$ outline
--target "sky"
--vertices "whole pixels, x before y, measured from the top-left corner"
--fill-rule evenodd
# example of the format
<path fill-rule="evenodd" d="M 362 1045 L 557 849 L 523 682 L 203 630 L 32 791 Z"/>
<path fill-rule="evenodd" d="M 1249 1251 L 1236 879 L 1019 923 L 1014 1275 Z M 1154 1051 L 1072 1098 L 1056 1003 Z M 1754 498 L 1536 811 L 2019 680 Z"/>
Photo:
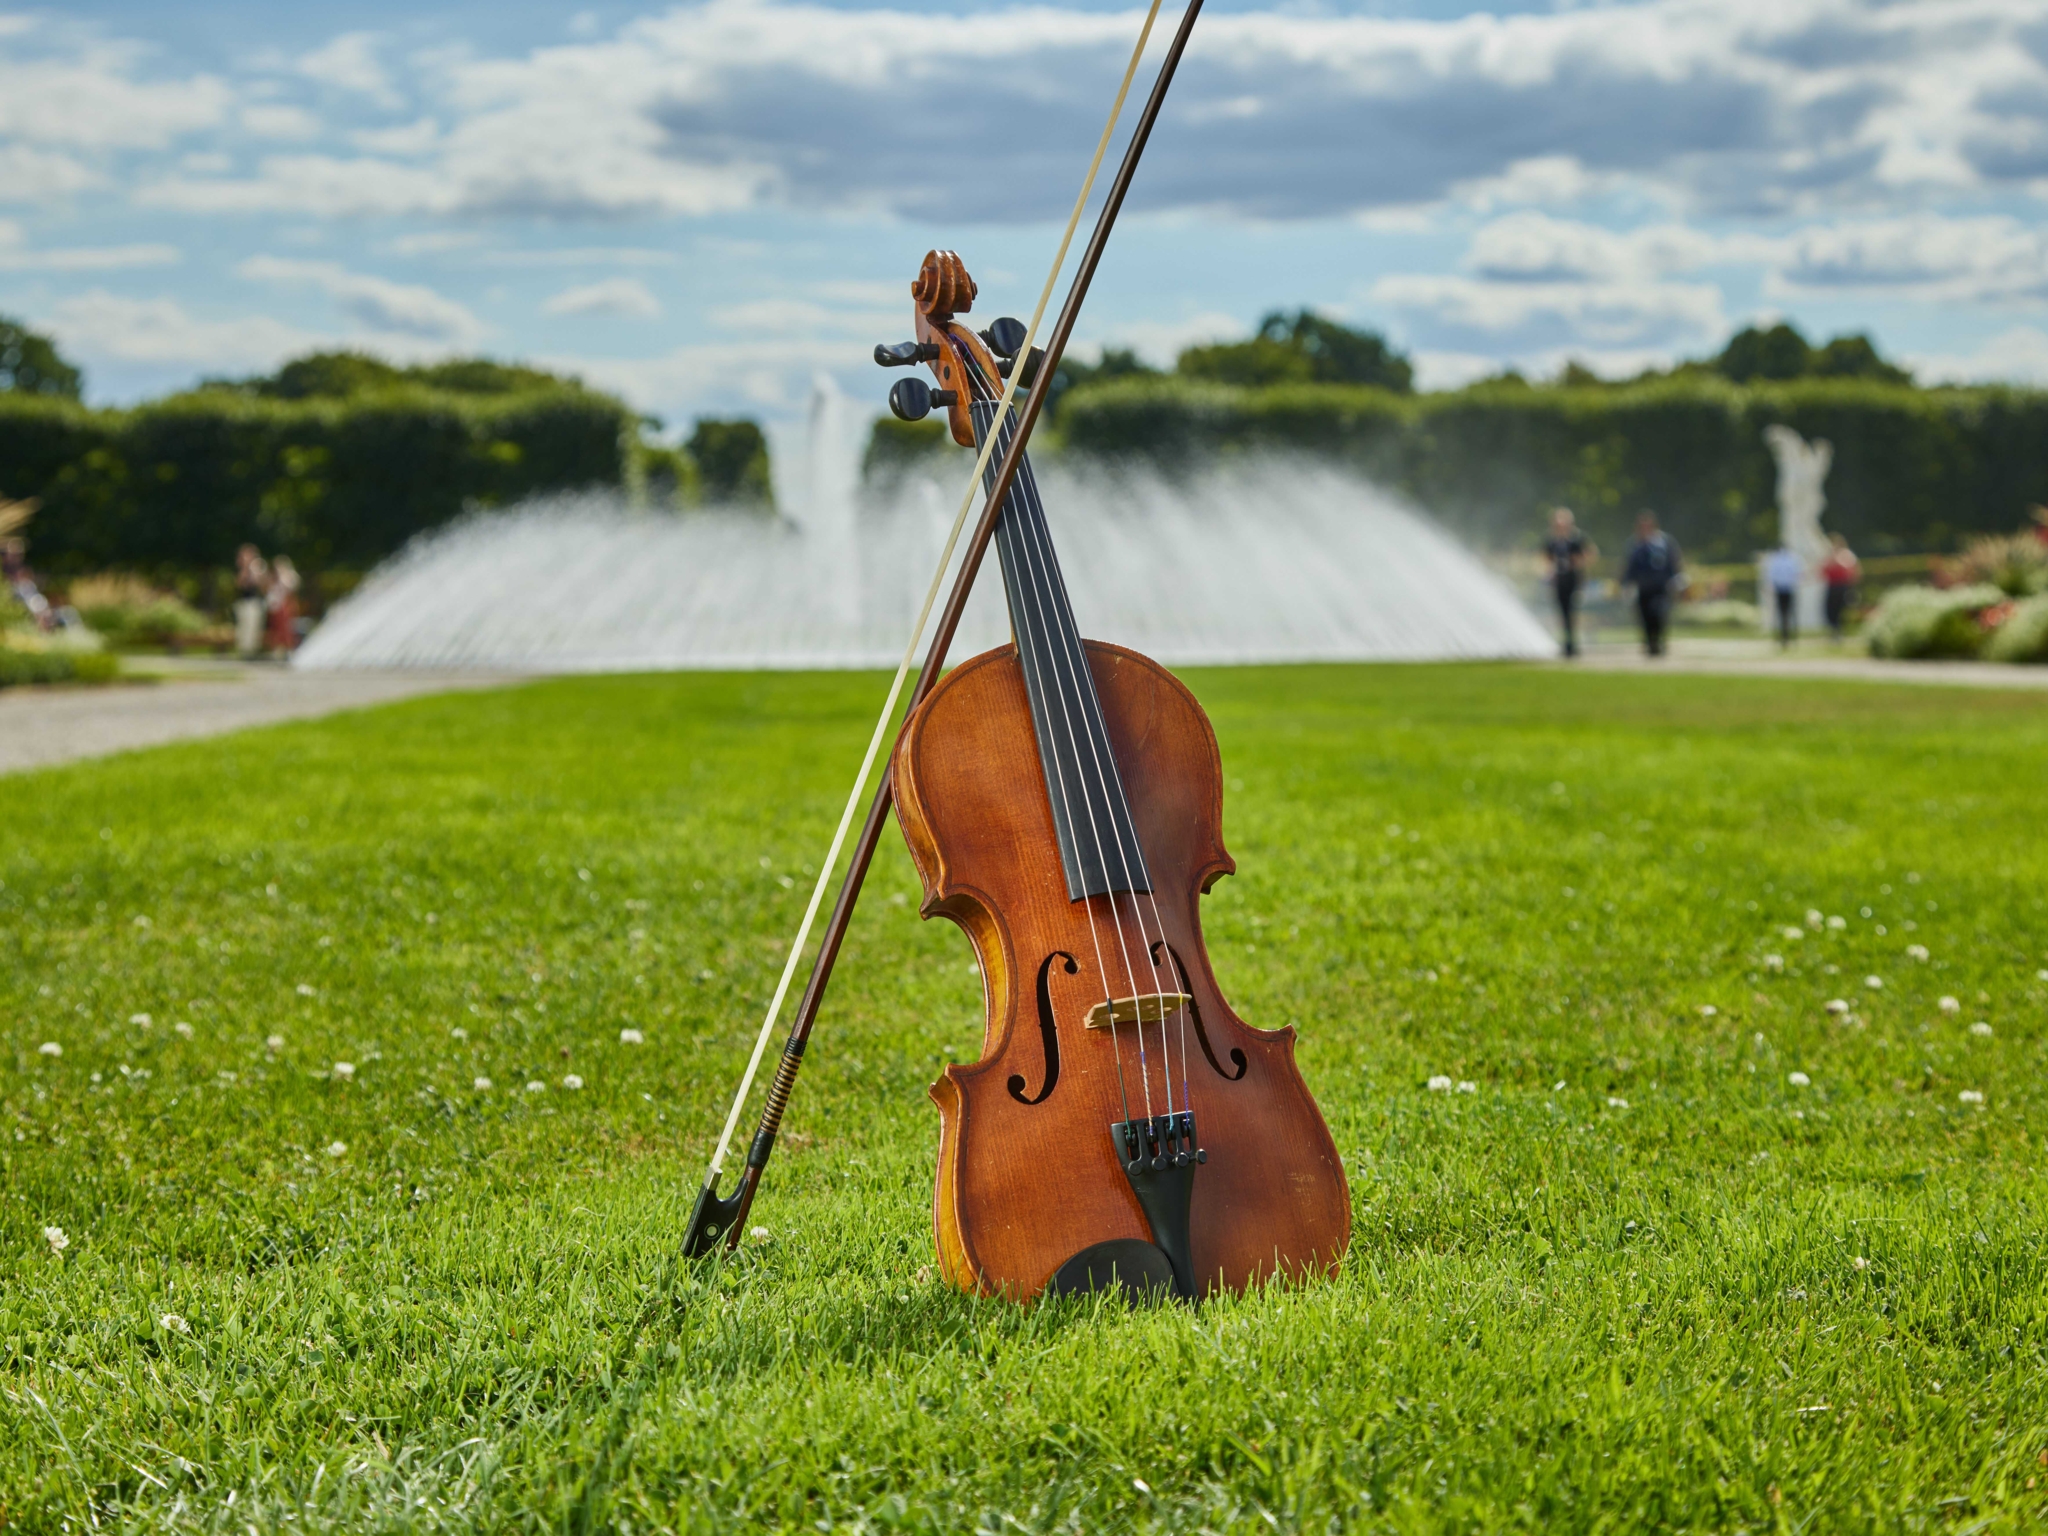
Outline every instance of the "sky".
<path fill-rule="evenodd" d="M 1029 312 L 1143 14 L 1120 0 L 1014 5 L 988 0 L 710 0 L 680 5 L 541 6 L 526 0 L 357 0 L 352 5 L 71 0 L 60 8 L 0 9 L 0 309 L 55 335 L 97 402 L 126 403 L 210 376 L 252 374 L 311 348 L 353 346 L 403 360 L 482 353 L 575 371 L 681 430 L 700 413 L 796 420 L 821 372 L 878 409 L 890 380 L 867 360 L 873 344 L 910 336 L 908 284 L 929 247 L 957 248 L 982 287 L 975 319 Z M 2048 378 L 2048 0 L 1682 0 L 1471 7 L 1452 0 L 1210 0 L 1077 331 L 1077 351 L 1126 344 L 1163 365 L 1185 344 L 1245 335 L 1268 310 L 1306 306 L 1383 332 L 1414 357 L 1424 387 L 1449 387 L 1509 366 L 1540 376 L 1575 358 L 1610 376 L 1713 352 L 1741 324 L 1790 318 L 1816 337 L 1861 330 L 1928 379 Z M 1151 51 L 1154 63 L 1179 14 L 1170 0 Z"/>

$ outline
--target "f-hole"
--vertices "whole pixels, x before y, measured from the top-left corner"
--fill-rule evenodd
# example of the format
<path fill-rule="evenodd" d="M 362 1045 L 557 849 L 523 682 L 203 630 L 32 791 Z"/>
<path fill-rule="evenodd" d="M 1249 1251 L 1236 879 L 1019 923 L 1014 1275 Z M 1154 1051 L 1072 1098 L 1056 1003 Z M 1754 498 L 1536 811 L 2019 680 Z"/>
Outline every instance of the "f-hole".
<path fill-rule="evenodd" d="M 1187 1009 L 1193 1022 L 1198 1041 L 1210 1066 L 1227 1081 L 1242 1080 L 1248 1068 L 1248 1060 L 1241 1048 L 1232 1047 L 1228 1054 L 1236 1072 L 1226 1072 L 1215 1054 L 1190 983 L 1189 974 L 1177 950 L 1161 939 L 1151 945 L 1151 958 L 1155 968 L 1160 962 L 1162 949 L 1171 958 L 1181 993 L 1188 997 Z"/>
<path fill-rule="evenodd" d="M 1034 1105 L 1042 1103 L 1052 1092 L 1058 1080 L 1060 1065 L 1059 1046 L 1049 986 L 1049 973 L 1055 961 L 1063 961 L 1066 974 L 1077 973 L 1077 963 L 1069 953 L 1054 951 L 1042 963 L 1037 976 L 1036 994 L 1045 1070 L 1043 1085 L 1035 1097 L 1025 1094 L 1026 1079 L 1019 1073 L 1007 1079 L 1007 1089 L 1011 1097 L 1021 1104 Z"/>

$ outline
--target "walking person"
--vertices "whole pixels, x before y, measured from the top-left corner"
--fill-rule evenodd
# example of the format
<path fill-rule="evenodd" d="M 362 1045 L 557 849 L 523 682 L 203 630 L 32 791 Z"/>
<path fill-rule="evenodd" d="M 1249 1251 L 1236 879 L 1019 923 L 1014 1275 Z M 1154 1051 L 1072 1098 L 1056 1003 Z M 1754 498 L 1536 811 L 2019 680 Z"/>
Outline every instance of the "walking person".
<path fill-rule="evenodd" d="M 1636 536 L 1628 548 L 1620 584 L 1634 587 L 1646 656 L 1663 656 L 1671 602 L 1682 581 L 1683 554 L 1674 538 L 1662 531 L 1653 512 L 1643 511 L 1636 520 Z"/>
<path fill-rule="evenodd" d="M 279 554 L 271 564 L 270 580 L 265 594 L 268 648 L 282 659 L 288 660 L 297 645 L 298 596 L 301 580 L 289 555 Z"/>
<path fill-rule="evenodd" d="M 1598 555 L 1598 550 L 1578 527 L 1572 510 L 1561 506 L 1553 509 L 1544 551 L 1549 566 L 1547 578 L 1553 589 L 1563 628 L 1563 655 L 1569 659 L 1578 655 L 1577 627 L 1578 599 L 1587 568 Z"/>
<path fill-rule="evenodd" d="M 236 651 L 244 660 L 254 658 L 262 644 L 270 577 L 268 567 L 255 545 L 244 543 L 236 553 L 236 593 L 234 608 Z"/>
<path fill-rule="evenodd" d="M 1860 562 L 1841 533 L 1830 534 L 1831 551 L 1820 569 L 1825 586 L 1825 616 L 1832 638 L 1839 643 L 1844 638 L 1847 615 L 1853 604 L 1860 573 Z"/>
<path fill-rule="evenodd" d="M 1800 558 L 1789 546 L 1781 545 L 1765 559 L 1765 573 L 1774 606 L 1776 632 L 1781 649 L 1790 649 L 1796 634 L 1796 611 L 1799 584 L 1804 575 L 1804 566 Z"/>

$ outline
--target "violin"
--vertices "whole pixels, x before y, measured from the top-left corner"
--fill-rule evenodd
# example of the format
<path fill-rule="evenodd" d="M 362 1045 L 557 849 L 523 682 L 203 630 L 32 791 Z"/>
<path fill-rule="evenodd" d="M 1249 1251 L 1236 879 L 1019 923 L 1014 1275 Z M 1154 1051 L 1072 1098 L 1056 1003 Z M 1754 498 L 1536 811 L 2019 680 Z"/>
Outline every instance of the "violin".
<path fill-rule="evenodd" d="M 1252 1029 L 1221 996 L 1202 937 L 1198 899 L 1236 867 L 1221 838 L 1222 783 L 1215 731 L 1194 696 L 1164 667 L 1131 649 L 1081 638 L 1027 457 L 1014 474 L 994 532 L 1014 641 L 954 666 L 921 700 L 902 727 L 891 761 L 897 816 L 924 889 L 922 915 L 956 921 L 972 942 L 985 986 L 982 1059 L 949 1066 L 931 1089 L 941 1123 L 933 1222 L 942 1274 L 961 1289 L 1019 1299 L 1117 1286 L 1191 1297 L 1334 1268 L 1349 1244 L 1350 1202 L 1340 1156 L 1294 1059 L 1292 1028 Z M 954 441 L 973 448 L 1017 428 L 1016 412 L 998 422 L 999 394 L 1014 367 L 1028 386 L 1041 356 L 1017 357 L 1026 328 L 1005 319 L 978 333 L 961 322 L 978 290 L 954 252 L 931 252 L 913 288 L 916 342 L 876 350 L 878 363 L 928 366 L 937 387 L 912 374 L 891 388 L 891 409 L 913 421 L 942 406 Z"/>

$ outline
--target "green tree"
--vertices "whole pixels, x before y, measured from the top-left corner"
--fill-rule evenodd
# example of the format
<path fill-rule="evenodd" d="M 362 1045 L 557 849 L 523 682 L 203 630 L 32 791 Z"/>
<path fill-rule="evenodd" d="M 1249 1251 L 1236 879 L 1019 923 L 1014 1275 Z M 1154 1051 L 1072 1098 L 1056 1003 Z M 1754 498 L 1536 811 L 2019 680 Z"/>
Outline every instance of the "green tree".
<path fill-rule="evenodd" d="M 17 392 L 77 400 L 81 394 L 82 376 L 79 370 L 61 357 L 51 339 L 6 316 L 0 314 L 0 392 Z"/>
<path fill-rule="evenodd" d="M 1175 367 L 1182 376 L 1250 387 L 1275 384 L 1312 382 L 1369 385 L 1400 393 L 1413 391 L 1413 366 L 1377 332 L 1352 328 L 1303 308 L 1291 314 L 1277 311 L 1264 316 L 1255 335 L 1247 341 L 1194 347 L 1182 352 Z"/>
<path fill-rule="evenodd" d="M 1912 384 L 1910 372 L 1883 359 L 1867 335 L 1859 333 L 1835 337 L 1813 354 L 1811 372 L 1817 376 L 1863 378 L 1898 384 Z"/>
<path fill-rule="evenodd" d="M 1748 327 L 1734 335 L 1712 363 L 1715 370 L 1736 383 L 1749 383 L 1761 380 L 1783 381 L 1803 377 L 1812 371 L 1812 349 L 1800 330 L 1782 321 L 1768 330 Z"/>
<path fill-rule="evenodd" d="M 722 420 L 699 417 L 685 446 L 697 467 L 701 492 L 707 503 L 773 508 L 769 451 L 761 426 L 751 419 Z"/>

